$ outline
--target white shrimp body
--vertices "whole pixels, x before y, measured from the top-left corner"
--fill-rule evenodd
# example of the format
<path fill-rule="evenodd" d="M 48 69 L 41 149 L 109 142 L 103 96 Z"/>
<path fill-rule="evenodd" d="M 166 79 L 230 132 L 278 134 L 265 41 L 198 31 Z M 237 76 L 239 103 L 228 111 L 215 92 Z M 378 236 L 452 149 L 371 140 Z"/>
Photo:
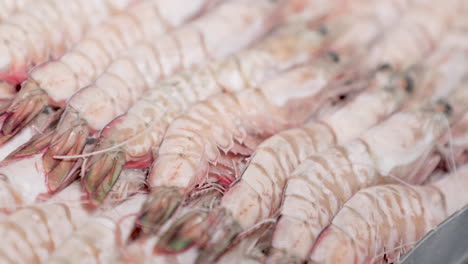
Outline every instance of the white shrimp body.
<path fill-rule="evenodd" d="M 125 243 L 126 239 L 129 235 L 136 214 L 147 197 L 143 193 L 130 198 L 126 201 L 111 210 L 105 212 L 100 215 L 90 218 L 87 223 L 80 227 L 58 246 L 45 263 L 113 263 L 118 257 L 120 253 L 120 249 Z"/>
<path fill-rule="evenodd" d="M 320 235 L 310 255 L 310 263 L 331 263 L 335 264 L 344 263 L 380 263 L 385 256 L 389 263 L 398 262 L 400 256 L 413 247 L 415 243 L 445 219 L 468 203 L 468 197 L 465 190 L 468 185 L 468 166 L 460 167 L 455 172 L 434 183 L 423 186 L 397 185 L 385 185 L 372 187 L 361 190 L 345 203 L 331 223 Z"/>
<path fill-rule="evenodd" d="M 6 22 L 0 25 L 0 79 L 8 81 L 14 84 L 20 83 L 25 77 L 27 70 L 31 67 L 52 58 L 56 58 L 80 39 L 86 30 L 100 23 L 114 13 L 121 11 L 136 0 L 105 0 L 101 1 L 87 0 L 73 0 L 69 1 L 55 0 L 40 0 L 31 5 L 27 5 L 24 9 L 10 17 Z"/>
<path fill-rule="evenodd" d="M 28 0 L 4 0 L 0 1 L 0 22 L 4 22 L 6 20 L 13 14 L 19 11 L 24 8 L 27 4 L 33 4 L 32 1 Z"/>
<path fill-rule="evenodd" d="M 284 194 L 283 202 L 273 240 L 276 243 L 272 246 L 278 250 L 287 249 L 290 256 L 300 259 L 305 259 L 317 236 L 341 207 L 344 202 L 360 189 L 398 178 L 409 183 L 421 183 L 428 176 L 418 173 L 438 140 L 448 128 L 450 121 L 454 121 L 460 118 L 461 113 L 438 112 L 439 102 L 413 110 L 396 114 L 377 126 L 371 129 L 356 139 L 342 146 L 334 147 L 318 154 L 312 155 L 303 161 L 293 172 L 288 179 Z M 451 96 L 450 100 L 454 99 L 453 106 L 463 113 L 466 109 L 462 102 L 468 99 L 466 91 L 459 87 Z M 425 164 L 430 167 L 434 164 Z"/>

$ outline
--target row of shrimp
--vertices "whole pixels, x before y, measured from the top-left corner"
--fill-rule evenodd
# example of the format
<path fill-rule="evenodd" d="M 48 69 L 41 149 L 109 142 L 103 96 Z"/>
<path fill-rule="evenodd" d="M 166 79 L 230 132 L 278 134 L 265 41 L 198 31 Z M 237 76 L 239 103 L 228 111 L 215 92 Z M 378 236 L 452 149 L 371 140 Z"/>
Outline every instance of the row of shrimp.
<path fill-rule="evenodd" d="M 280 92 L 285 83 L 293 83 L 295 74 L 303 75 L 307 67 L 292 70 L 270 83 L 278 89 L 276 93 L 280 107 L 287 106 L 288 95 L 295 97 L 293 108 L 286 108 L 287 122 L 273 109 L 264 110 L 252 91 L 239 92 L 237 98 L 231 99 L 232 95 L 222 95 L 196 105 L 170 125 L 158 150 L 157 157 L 150 173 L 150 187 L 155 180 L 151 199 L 146 202 L 136 227 L 137 239 L 142 233 L 156 233 L 162 230 L 159 237 L 146 253 L 184 252 L 175 256 L 162 256 L 156 261 L 209 263 L 217 259 L 237 238 L 244 239 L 261 226 L 272 222 L 269 217 L 281 216 L 274 230 L 271 254 L 266 261 L 273 263 L 303 262 L 316 237 L 346 200 L 361 188 L 386 182 L 389 174 L 392 180 L 401 178 L 411 183 L 421 183 L 438 163 L 438 157 L 430 157 L 429 166 L 415 174 L 410 172 L 419 169 L 422 162 L 427 160 L 439 138 L 446 132 L 451 123 L 456 122 L 466 110 L 466 91 L 460 81 L 468 69 L 463 63 L 465 72 L 455 76 L 444 72 L 445 68 L 460 64 L 459 55 L 466 55 L 455 47 L 442 45 L 439 49 L 431 39 L 440 39 L 451 25 L 450 19 L 457 10 L 453 4 L 452 8 L 438 9 L 431 7 L 427 9 L 416 8 L 404 16 L 400 26 L 372 45 L 371 54 L 354 60 L 372 74 L 371 81 L 366 84 L 368 88 L 338 111 L 325 114 L 302 129 L 293 129 L 274 136 L 257 147 L 249 137 L 258 137 L 274 129 L 272 117 L 280 119 L 279 123 L 298 122 L 291 117 L 301 117 L 307 107 L 301 104 L 297 93 L 309 99 L 309 94 L 292 92 L 291 84 L 287 94 Z M 205 185 L 220 189 L 222 198 L 213 210 L 213 199 L 206 208 L 188 208 L 176 211 L 185 197 L 188 205 L 193 204 L 191 191 L 202 189 L 193 196 L 204 195 Z M 421 75 L 418 62 L 437 50 L 428 66 L 423 67 L 425 74 Z M 244 112 L 242 104 L 250 102 L 256 101 L 255 112 Z M 407 109 L 363 134 L 370 127 L 380 122 L 401 108 Z M 270 82 L 260 86 L 265 98 L 269 96 Z M 440 20 L 431 25 L 427 25 L 427 17 L 436 14 Z M 423 104 L 417 102 L 441 97 L 434 94 L 445 94 L 446 98 Z M 170 224 L 164 223 L 174 213 L 180 213 Z M 315 60 L 314 66 L 319 69 L 328 68 Z M 309 181 L 304 175 L 313 174 L 318 180 Z M 309 198 L 305 194 L 318 195 L 320 200 Z M 327 149 L 333 144 L 345 144 L 341 147 Z M 448 88 L 445 83 L 450 79 L 455 84 Z M 334 58 L 341 52 L 326 52 Z M 238 261 L 239 255 L 235 255 L 231 262 Z M 242 138 L 236 136 L 243 127 Z M 137 256 L 146 255 L 137 249 Z M 301 112 L 293 112 L 297 106 Z M 314 75 L 315 83 L 320 80 Z M 230 260 L 221 258 L 221 262 Z"/>
<path fill-rule="evenodd" d="M 464 139 L 468 106 L 466 20 L 454 21 L 463 10 L 458 0 L 434 4 L 427 0 L 356 1 L 290 0 L 271 1 L 223 0 L 171 1 L 151 0 L 106 2 L 105 7 L 119 12 L 80 24 L 80 35 L 64 42 L 56 52 L 45 55 L 38 49 L 24 50 L 18 67 L 7 69 L 1 88 L 10 89 L 3 109 L 0 154 L 7 157 L 0 167 L 0 231 L 5 238 L 0 250 L 0 263 L 110 263 L 125 262 L 148 263 L 232 263 L 242 261 L 277 263 L 357 263 L 396 259 L 428 231 L 468 201 L 453 194 L 453 189 L 466 186 L 468 174 L 461 167 L 460 178 L 450 175 L 421 187 L 435 168 L 462 166 L 466 155 Z M 385 220 L 390 210 L 401 211 L 412 207 L 420 213 L 404 219 Z M 425 224 L 415 231 L 408 226 L 421 220 Z M 365 220 L 357 229 L 349 223 Z M 389 233 L 399 228 L 407 235 Z M 371 186 L 397 182 L 401 185 Z"/>

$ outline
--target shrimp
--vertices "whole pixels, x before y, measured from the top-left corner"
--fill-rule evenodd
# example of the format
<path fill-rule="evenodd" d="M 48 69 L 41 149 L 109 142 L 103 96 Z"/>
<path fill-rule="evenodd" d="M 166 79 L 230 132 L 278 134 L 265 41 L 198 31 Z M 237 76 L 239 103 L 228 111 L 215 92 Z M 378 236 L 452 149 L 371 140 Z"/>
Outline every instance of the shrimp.
<path fill-rule="evenodd" d="M 76 230 L 65 240 L 55 250 L 50 256 L 45 263 L 51 264 L 56 263 L 115 263 L 116 259 L 119 255 L 120 249 L 131 230 L 135 215 L 140 208 L 146 198 L 146 194 L 140 194 L 133 197 L 109 211 L 104 212 L 100 215 L 92 217 L 88 222 Z"/>
<path fill-rule="evenodd" d="M 264 80 L 291 67 L 305 63 L 314 58 L 316 54 L 323 46 L 337 38 L 346 30 L 342 27 L 351 27 L 353 21 L 360 21 L 361 17 L 350 17 L 343 19 L 330 20 L 326 28 L 305 26 L 301 23 L 288 26 L 276 31 L 265 40 L 248 50 L 219 63 L 210 64 L 189 74 L 181 73 L 146 93 L 125 115 L 116 119 L 103 130 L 97 152 L 110 148 L 115 150 L 93 155 L 90 162 L 89 174 L 84 180 L 84 184 L 91 194 L 92 200 L 99 201 L 98 197 L 105 197 L 106 190 L 99 186 L 116 179 L 121 166 L 148 166 L 153 157 L 152 150 L 158 147 L 165 131 L 170 122 L 193 104 L 215 94 L 223 91 L 230 92 L 255 87 Z M 359 47 L 360 41 L 355 44 L 346 46 L 350 51 L 354 47 Z M 103 162 L 110 163 L 107 167 L 99 166 Z M 98 183 L 98 186 L 91 186 L 91 181 Z M 147 127 L 153 123 L 155 127 Z M 368 40 L 362 37 L 364 43 Z M 145 129 L 150 131 L 142 133 Z M 112 162 L 118 159 L 118 163 Z M 144 120 L 139 117 L 145 116 Z M 366 16 L 365 20 L 370 21 Z"/>
<path fill-rule="evenodd" d="M 188 5 L 182 0 L 173 1 L 155 0 L 149 0 L 134 6 L 127 11 L 112 17 L 97 27 L 87 32 L 81 41 L 76 44 L 71 50 L 57 60 L 48 62 L 36 67 L 29 73 L 28 78 L 23 84 L 22 88 L 5 112 L 6 117 L 2 125 L 1 133 L 3 142 L 7 141 L 21 130 L 46 108 L 63 108 L 66 102 L 77 90 L 88 85 L 100 75 L 119 54 L 143 40 L 156 41 L 158 36 L 183 24 L 188 20 L 201 13 L 212 0 L 205 0 L 191 1 Z"/>
<path fill-rule="evenodd" d="M 307 153 L 301 155 L 300 150 L 292 156 L 288 154 L 285 159 L 280 159 L 277 163 L 281 164 L 280 169 L 276 170 L 277 166 L 269 166 L 265 167 L 259 166 L 254 162 L 252 167 L 248 167 L 243 176 L 235 185 L 231 186 L 230 189 L 221 202 L 223 208 L 224 203 L 228 209 L 220 209 L 212 215 L 212 221 L 216 222 L 225 220 L 233 225 L 223 225 L 219 227 L 207 227 L 215 232 L 223 233 L 214 237 L 228 241 L 234 237 L 240 230 L 252 226 L 256 222 L 275 212 L 281 200 L 281 192 L 285 181 L 284 177 L 288 176 L 288 170 L 292 170 L 294 165 L 300 162 L 299 158 L 304 159 Z M 396 99 L 393 103 L 391 99 L 384 105 L 390 107 L 377 110 L 375 113 L 369 113 L 362 121 L 368 120 L 369 124 L 363 124 L 362 129 L 358 126 L 356 131 L 349 131 L 350 136 L 355 136 L 359 135 L 359 129 L 365 130 L 366 126 L 370 126 L 374 123 L 395 111 L 403 102 Z M 317 138 L 316 143 L 319 147 L 323 148 L 337 140 L 333 138 L 333 131 L 329 131 L 328 127 L 323 123 L 315 125 L 316 135 L 324 136 L 324 139 Z M 205 248 L 212 253 L 205 253 L 205 255 L 213 254 L 209 257 L 217 258 L 216 254 L 222 253 L 224 249 L 218 244 L 219 240 L 209 242 L 217 245 L 216 248 L 218 252 L 210 251 L 211 245 Z M 177 234 L 167 234 L 167 236 L 171 236 L 174 241 L 184 241 L 191 240 L 182 233 Z M 375 101 L 380 96 L 384 96 L 376 102 L 381 102 L 388 99 L 389 93 L 376 93 Z M 421 58 L 417 54 L 408 54 L 407 60 L 416 61 Z M 159 152 L 160 156 L 153 169 L 157 168 L 157 164 L 161 159 L 161 155 L 164 141 Z M 400 88 L 400 92 L 396 92 L 396 98 L 404 94 L 404 89 Z M 348 114 L 349 111 L 345 111 L 336 115 L 343 117 L 344 113 Z M 186 225 L 190 226 L 192 219 L 187 219 Z M 274 170 L 274 173 L 270 174 L 268 172 L 270 168 Z M 262 169 L 265 169 L 264 177 L 262 177 Z M 340 129 L 339 122 L 337 125 L 336 130 Z M 251 175 L 248 179 L 243 177 L 246 175 Z M 376 63 L 375 67 L 379 67 L 380 63 Z M 363 114 L 357 116 L 358 121 Z M 347 139 L 344 135 L 342 141 Z M 345 42 L 337 42 L 341 45 Z M 365 96 L 360 100 L 366 100 Z M 186 169 L 181 166 L 180 170 Z M 376 113 L 376 117 L 371 115 Z M 323 140 L 324 145 L 320 145 Z M 272 174 L 272 178 L 267 176 Z M 338 122 L 339 120 L 329 122 Z M 378 41 L 375 45 L 379 45 Z M 379 112 L 382 116 L 378 116 Z M 261 159 L 260 155 L 257 159 Z"/>
<path fill-rule="evenodd" d="M 10 16 L 19 11 L 23 9 L 27 4 L 31 4 L 32 1 L 28 0 L 4 0 L 0 1 L 0 22 L 3 22 L 7 20 Z"/>
<path fill-rule="evenodd" d="M 102 22 L 114 13 L 122 11 L 138 0 L 105 0 L 101 1 L 89 0 L 72 0 L 68 1 L 56 0 L 39 0 L 13 15 L 6 21 L 0 25 L 0 80 L 7 81 L 14 85 L 21 83 L 25 78 L 29 69 L 49 59 L 58 57 L 81 38 L 84 32 L 90 28 Z"/>
<path fill-rule="evenodd" d="M 344 204 L 329 226 L 321 233 L 310 255 L 309 263 L 379 263 L 385 260 L 389 263 L 397 263 L 400 256 L 413 247 L 415 243 L 445 219 L 468 203 L 468 196 L 466 190 L 468 183 L 468 166 L 464 166 L 434 183 L 423 186 L 399 185 L 391 184 L 367 188 L 358 192 Z"/>
<path fill-rule="evenodd" d="M 464 88 L 457 88 L 450 97 L 409 110 L 394 115 L 382 123 L 366 132 L 358 138 L 347 143 L 310 156 L 297 167 L 288 178 L 284 192 L 283 203 L 279 213 L 279 218 L 273 236 L 273 254 L 277 256 L 270 258 L 276 263 L 304 261 L 318 235 L 329 223 L 334 215 L 342 206 L 344 202 L 360 189 L 398 179 L 405 182 L 417 184 L 423 182 L 427 176 L 435 167 L 439 160 L 431 156 L 432 152 L 437 141 L 448 128 L 449 123 L 455 122 L 466 109 L 466 100 L 468 100 L 468 91 Z"/>
<path fill-rule="evenodd" d="M 43 157 L 44 167 L 47 173 L 49 190 L 53 192 L 65 187 L 76 175 L 72 170 L 75 165 L 75 160 L 68 160 L 56 159 L 55 156 L 80 154 L 84 149 L 88 136 L 94 136 L 109 122 L 118 115 L 123 114 L 151 84 L 156 84 L 161 77 L 166 76 L 182 68 L 187 68 L 206 61 L 206 57 L 222 58 L 250 44 L 277 23 L 279 5 L 268 0 L 257 1 L 254 6 L 249 0 L 229 1 L 200 19 L 169 35 L 164 36 L 153 44 L 148 42 L 137 46 L 113 62 L 109 67 L 106 72 L 102 74 L 93 86 L 81 90 L 70 99 L 59 123 L 57 128 L 50 133 L 38 137 L 37 141 L 41 148 L 48 137 L 50 143 Z M 28 143 L 26 149 L 35 148 L 35 144 Z"/>

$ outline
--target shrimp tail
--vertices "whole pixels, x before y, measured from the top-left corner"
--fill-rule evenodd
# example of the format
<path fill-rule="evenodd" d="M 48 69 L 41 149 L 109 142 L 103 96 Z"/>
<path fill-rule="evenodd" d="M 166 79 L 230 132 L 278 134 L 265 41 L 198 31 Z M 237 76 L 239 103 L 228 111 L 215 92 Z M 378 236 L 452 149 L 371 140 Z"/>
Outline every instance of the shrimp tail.
<path fill-rule="evenodd" d="M 212 263 L 216 261 L 218 257 L 228 249 L 236 238 L 241 232 L 242 228 L 232 216 L 229 211 L 223 208 L 217 208 L 208 217 L 205 228 L 205 232 L 200 233 L 203 235 L 199 246 L 200 248 L 200 253 L 195 263 Z"/>
<path fill-rule="evenodd" d="M 58 121 L 60 117 L 64 110 L 60 110 L 50 115 L 46 121 L 45 130 L 41 133 L 34 136 L 27 142 L 8 155 L 4 160 L 7 161 L 19 159 L 28 157 L 38 153 L 47 149 L 50 145 L 55 134 L 55 130 L 57 126 Z"/>
<path fill-rule="evenodd" d="M 39 88 L 38 84 L 34 82 L 27 82 L 25 86 L 21 90 L 10 105 L 6 109 L 4 112 L 5 118 L 1 128 L 0 143 L 2 144 L 6 142 L 32 121 L 49 105 L 47 93 L 43 90 Z"/>
<path fill-rule="evenodd" d="M 161 236 L 154 248 L 154 253 L 159 253 L 172 254 L 182 252 L 199 243 L 207 224 L 206 219 L 208 215 L 208 212 L 204 210 L 191 210 L 175 221 Z"/>
<path fill-rule="evenodd" d="M 53 133 L 50 146 L 44 154 L 43 157 L 43 165 L 46 173 L 47 185 L 50 192 L 54 193 L 64 188 L 76 178 L 76 171 L 72 170 L 76 167 L 77 159 L 60 159 L 56 156 L 69 156 L 82 153 L 86 143 L 88 136 L 90 132 L 88 128 L 85 124 L 80 123 L 64 131 L 57 130 Z"/>
<path fill-rule="evenodd" d="M 148 198 L 145 202 L 136 221 L 132 234 L 131 239 L 135 240 L 151 234 L 156 234 L 164 223 L 170 218 L 179 206 L 183 198 L 183 192 L 177 187 L 158 187 L 157 189 L 151 192 Z"/>
<path fill-rule="evenodd" d="M 82 180 L 82 184 L 88 196 L 88 198 L 91 204 L 96 206 L 100 204 L 107 196 L 118 179 L 125 165 L 126 161 L 124 152 L 117 150 L 99 154 L 92 156 L 89 164 L 86 168 Z"/>

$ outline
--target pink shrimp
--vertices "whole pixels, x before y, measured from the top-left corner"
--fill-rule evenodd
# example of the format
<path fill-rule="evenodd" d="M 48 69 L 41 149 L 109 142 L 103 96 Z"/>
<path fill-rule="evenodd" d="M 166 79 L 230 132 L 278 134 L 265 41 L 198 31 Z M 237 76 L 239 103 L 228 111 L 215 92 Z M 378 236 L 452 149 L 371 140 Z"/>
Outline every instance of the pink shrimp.
<path fill-rule="evenodd" d="M 288 178 L 284 194 L 283 203 L 279 213 L 279 219 L 273 235 L 274 263 L 292 262 L 304 260 L 322 229 L 327 226 L 333 216 L 341 207 L 344 202 L 360 189 L 398 178 L 409 183 L 421 183 L 437 164 L 440 159 L 430 156 L 438 139 L 448 129 L 449 123 L 457 120 L 467 108 L 468 92 L 463 88 L 458 88 L 448 99 L 422 106 L 416 109 L 398 113 L 365 133 L 357 139 L 338 147 L 334 147 L 315 155 L 310 156 L 299 165 Z"/>
<path fill-rule="evenodd" d="M 27 5 L 24 9 L 10 17 L 7 22 L 0 24 L 0 79 L 11 83 L 14 85 L 21 83 L 26 77 L 26 73 L 30 68 L 51 58 L 56 58 L 80 39 L 85 31 L 106 19 L 115 12 L 119 12 L 125 9 L 129 5 L 134 3 L 138 0 L 106 0 L 102 1 L 86 0 L 73 0 L 69 1 L 55 0 L 38 0 L 33 4 Z"/>
<path fill-rule="evenodd" d="M 277 31 L 255 47 L 219 63 L 210 64 L 203 68 L 189 74 L 181 74 L 150 91 L 123 116 L 115 120 L 102 132 L 98 152 L 110 148 L 114 151 L 105 151 L 96 155 L 91 158 L 89 174 L 83 181 L 93 200 L 99 202 L 100 197 L 105 197 L 106 189 L 100 186 L 107 185 L 118 177 L 118 172 L 123 165 L 145 167 L 152 161 L 152 150 L 158 147 L 168 124 L 191 105 L 210 96 L 223 91 L 231 92 L 254 87 L 262 81 L 284 70 L 311 60 L 324 44 L 331 42 L 345 32 L 353 32 L 353 22 L 364 20 L 368 22 L 377 19 L 359 15 L 347 17 L 343 19 L 330 19 L 325 26 L 314 29 L 305 27 L 303 23 L 289 26 Z M 361 41 L 346 46 L 343 41 L 340 51 L 351 51 L 353 47 L 359 47 Z M 369 34 L 367 38 L 361 38 L 363 44 L 374 38 Z M 148 125 L 157 122 L 149 131 Z M 110 164 L 101 167 L 103 161 Z M 368 14 L 368 10 L 364 8 L 363 13 Z M 91 183 L 98 183 L 98 186 L 92 186 Z M 355 5 L 364 6 L 366 2 Z M 140 116 L 147 116 L 143 121 Z M 112 162 L 118 159 L 118 163 Z"/>
<path fill-rule="evenodd" d="M 396 185 L 392 184 L 372 187 L 359 191 L 349 200 L 343 206 L 330 224 L 320 235 L 311 252 L 309 263 L 331 263 L 335 264 L 344 263 L 379 263 L 383 261 L 390 263 L 398 262 L 399 257 L 413 247 L 415 243 L 445 219 L 468 203 L 468 196 L 466 190 L 468 183 L 468 166 L 464 166 L 437 182 L 424 186 Z"/>
<path fill-rule="evenodd" d="M 80 227 L 58 246 L 45 263 L 51 264 L 56 263 L 114 263 L 119 259 L 120 249 L 125 243 L 125 239 L 130 233 L 135 215 L 147 197 L 143 193 L 130 198 L 126 201 L 111 210 L 104 212 L 100 215 L 90 218 L 87 223 Z"/>
<path fill-rule="evenodd" d="M 69 160 L 56 159 L 55 156 L 80 154 L 84 149 L 88 136 L 96 136 L 98 132 L 117 116 L 124 113 L 150 85 L 156 84 L 157 80 L 182 68 L 188 68 L 196 64 L 200 64 L 210 57 L 215 58 L 222 58 L 248 45 L 272 28 L 278 21 L 280 5 L 267 0 L 258 1 L 254 6 L 249 0 L 227 2 L 198 20 L 171 34 L 162 37 L 155 43 L 145 43 L 137 46 L 111 64 L 105 73 L 100 76 L 95 85 L 81 90 L 70 99 L 57 129 L 36 139 L 34 143 L 28 143 L 26 147 L 29 154 L 31 148 L 41 147 L 46 143 L 50 145 L 44 155 L 43 160 L 48 179 L 48 186 L 51 192 L 57 191 L 67 185 L 75 176 L 73 169 L 77 159 Z"/>
<path fill-rule="evenodd" d="M 45 63 L 35 68 L 29 73 L 28 78 L 11 104 L 5 111 L 5 119 L 2 124 L 1 135 L 1 142 L 7 141 L 22 129 L 47 107 L 52 108 L 63 108 L 67 100 L 81 88 L 87 86 L 106 70 L 109 65 L 119 54 L 133 46 L 140 41 L 157 41 L 160 35 L 181 25 L 206 10 L 207 6 L 223 0 L 202 0 L 192 1 L 188 4 L 182 0 L 173 1 L 155 0 L 149 0 L 134 6 L 127 11 L 112 17 L 97 27 L 90 30 L 85 34 L 82 40 L 75 45 L 73 49 L 57 60 Z"/>

